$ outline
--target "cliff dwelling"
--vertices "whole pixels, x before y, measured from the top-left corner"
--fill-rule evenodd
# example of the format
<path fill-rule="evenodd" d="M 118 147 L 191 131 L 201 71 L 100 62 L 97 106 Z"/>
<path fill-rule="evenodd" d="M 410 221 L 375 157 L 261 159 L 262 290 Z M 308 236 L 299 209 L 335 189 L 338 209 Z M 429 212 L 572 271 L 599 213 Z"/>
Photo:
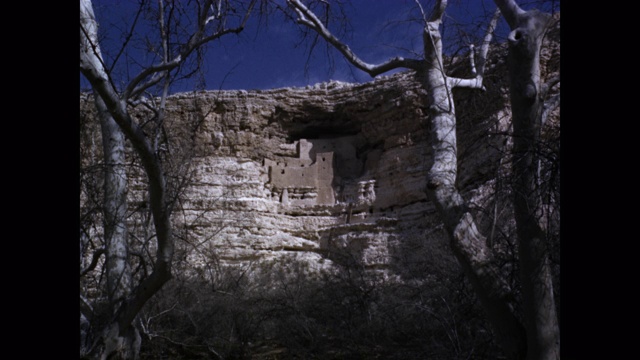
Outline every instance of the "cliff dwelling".
<path fill-rule="evenodd" d="M 321 205 L 330 206 L 340 203 L 357 203 L 363 201 L 363 194 L 367 192 L 366 199 L 371 203 L 375 197 L 374 190 L 375 181 L 370 179 L 358 179 L 363 173 L 364 168 L 363 163 L 357 156 L 354 144 L 357 140 L 352 136 L 321 139 L 302 139 L 295 141 L 291 144 L 284 144 L 279 147 L 291 156 L 283 156 L 276 160 L 264 159 L 264 165 L 269 177 L 266 187 L 270 189 L 272 200 L 279 200 L 284 206 L 310 206 Z"/>
<path fill-rule="evenodd" d="M 264 159 L 264 166 L 268 168 L 269 181 L 267 185 L 271 187 L 272 198 L 278 198 L 283 205 L 309 206 L 314 205 L 334 205 L 335 199 L 332 183 L 334 178 L 334 151 L 313 152 L 313 143 L 302 139 L 293 143 L 297 156 L 284 158 L 278 161 Z"/>

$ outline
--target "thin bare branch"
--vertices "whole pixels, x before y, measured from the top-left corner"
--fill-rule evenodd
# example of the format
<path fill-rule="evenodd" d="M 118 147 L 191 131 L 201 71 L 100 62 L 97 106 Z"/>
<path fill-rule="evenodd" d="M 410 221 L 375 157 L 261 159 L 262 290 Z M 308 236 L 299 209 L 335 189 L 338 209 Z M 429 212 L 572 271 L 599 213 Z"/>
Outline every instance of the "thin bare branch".
<path fill-rule="evenodd" d="M 94 270 L 97 265 L 99 259 L 101 255 L 105 254 L 105 248 L 99 248 L 93 253 L 92 260 L 90 264 L 85 270 L 81 271 L 80 276 L 81 278 L 91 271 Z"/>
<path fill-rule="evenodd" d="M 475 78 L 470 79 L 448 78 L 449 83 L 451 87 L 480 89 L 484 91 L 483 78 L 488 51 L 490 42 L 491 42 L 500 14 L 499 8 L 498 10 L 497 8 L 487 28 L 482 44 L 478 53 L 478 65 L 476 69 L 475 56 L 475 49 L 473 44 L 470 45 L 470 56 L 471 70 Z"/>
<path fill-rule="evenodd" d="M 167 74 L 165 73 L 174 69 L 182 64 L 192 52 L 206 43 L 210 42 L 228 34 L 235 33 L 240 33 L 244 28 L 252 12 L 257 0 L 252 0 L 247 9 L 240 25 L 234 28 L 223 28 L 208 36 L 204 35 L 209 18 L 208 14 L 212 7 L 212 0 L 207 0 L 204 6 L 204 11 L 200 14 L 199 21 L 196 31 L 190 37 L 188 41 L 182 48 L 179 54 L 171 60 L 166 59 L 160 64 L 148 67 L 141 71 L 128 85 L 123 93 L 123 99 L 134 98 L 150 87 L 161 81 Z"/>
<path fill-rule="evenodd" d="M 441 21 L 447 6 L 447 0 L 438 0 L 436 4 L 434 5 L 432 14 L 428 22 L 432 22 Z"/>
<path fill-rule="evenodd" d="M 548 93 L 553 87 L 559 83 L 561 79 L 559 74 L 550 79 L 545 82 L 541 87 L 540 91 L 539 91 L 541 99 L 545 99 L 547 97 Z"/>
<path fill-rule="evenodd" d="M 81 294 L 80 297 L 80 312 L 90 321 L 92 317 L 93 313 L 93 308 L 87 299 Z"/>
<path fill-rule="evenodd" d="M 542 127 L 546 122 L 551 112 L 557 108 L 560 104 L 560 95 L 558 92 L 558 94 L 552 97 L 544 103 L 540 123 Z"/>
<path fill-rule="evenodd" d="M 479 60 L 479 65 L 478 75 L 483 76 L 485 68 L 486 61 L 488 54 L 489 46 L 496 28 L 499 19 L 501 15 L 501 11 L 497 8 L 494 12 L 493 16 L 488 26 L 480 49 Z"/>
<path fill-rule="evenodd" d="M 115 57 L 110 68 L 108 69 L 108 73 L 111 73 L 116 64 L 123 53 L 129 42 L 133 36 L 135 27 L 136 27 L 138 20 L 143 9 L 144 3 L 143 1 L 140 1 L 140 6 L 137 12 L 133 22 L 128 33 L 127 34 L 119 51 Z"/>
<path fill-rule="evenodd" d="M 525 14 L 525 11 L 518 6 L 515 0 L 496 0 L 494 1 L 504 16 L 506 20 L 510 27 L 510 28 L 514 29 L 517 25 L 517 19 Z"/>
<path fill-rule="evenodd" d="M 406 59 L 402 57 L 397 57 L 390 59 L 383 63 L 379 64 L 369 64 L 358 57 L 347 45 L 343 43 L 328 30 L 316 15 L 298 0 L 287 0 L 287 2 L 294 10 L 298 15 L 297 21 L 315 31 L 319 34 L 345 56 L 346 59 L 358 68 L 373 77 L 396 68 L 406 68 L 415 70 L 419 70 L 422 66 L 422 61 L 413 59 Z"/>
<path fill-rule="evenodd" d="M 210 6 L 209 6 L 213 15 L 207 17 L 205 21 L 205 25 L 212 21 L 220 18 L 221 16 L 221 10 L 222 0 L 218 0 L 216 6 L 215 10 L 212 3 Z"/>
<path fill-rule="evenodd" d="M 426 15 L 422 6 L 419 0 L 414 0 L 414 1 L 419 9 L 421 13 L 424 25 L 425 25 L 425 27 L 428 22 Z"/>
<path fill-rule="evenodd" d="M 80 31 L 81 35 L 80 44 L 80 70 L 90 71 L 95 68 L 101 68 L 108 74 L 106 79 L 115 89 L 115 86 L 108 72 L 106 71 L 107 67 L 102 58 L 101 52 L 97 42 L 97 24 L 93 10 L 91 6 L 87 6 L 84 2 L 81 2 Z"/>
<path fill-rule="evenodd" d="M 475 48 L 474 44 L 470 44 L 469 47 L 469 53 L 471 72 L 473 76 L 477 76 L 477 71 L 475 63 Z"/>
<path fill-rule="evenodd" d="M 163 55 L 162 60 L 164 62 L 168 62 L 169 55 L 168 52 L 168 37 L 167 30 L 165 25 L 164 16 L 164 4 L 163 0 L 158 0 L 159 24 L 161 39 Z"/>

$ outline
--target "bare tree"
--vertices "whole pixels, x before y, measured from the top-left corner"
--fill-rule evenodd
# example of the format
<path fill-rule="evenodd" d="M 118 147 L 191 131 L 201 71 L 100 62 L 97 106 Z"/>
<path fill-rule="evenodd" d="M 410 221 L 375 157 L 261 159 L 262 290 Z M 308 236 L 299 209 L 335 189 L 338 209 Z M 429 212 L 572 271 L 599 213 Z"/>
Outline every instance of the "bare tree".
<path fill-rule="evenodd" d="M 512 31 L 508 36 L 510 93 L 513 129 L 513 201 L 518 239 L 524 314 L 527 337 L 527 359 L 559 359 L 559 332 L 549 259 L 549 251 L 544 229 L 540 222 L 542 209 L 538 181 L 539 170 L 536 147 L 538 146 L 541 129 L 551 109 L 559 105 L 559 97 L 554 97 L 545 103 L 546 94 L 556 81 L 541 86 L 540 73 L 540 50 L 543 38 L 551 20 L 551 15 L 537 10 L 524 11 L 512 0 L 495 0 Z"/>
<path fill-rule="evenodd" d="M 453 251 L 463 268 L 486 312 L 505 354 L 512 359 L 553 359 L 559 356 L 557 322 L 542 228 L 536 222 L 535 209 L 539 209 L 536 202 L 534 160 L 531 154 L 537 137 L 542 109 L 538 103 L 540 96 L 538 55 L 541 37 L 545 30 L 548 16 L 537 12 L 524 12 L 512 1 L 496 1 L 514 31 L 510 34 L 511 95 L 514 118 L 514 166 L 515 192 L 526 195 L 513 198 L 516 216 L 525 308 L 525 325 L 519 320 L 511 300 L 511 290 L 493 261 L 492 249 L 487 245 L 486 238 L 480 232 L 470 209 L 457 188 L 458 154 L 456 134 L 456 117 L 452 89 L 459 87 L 482 89 L 486 57 L 499 12 L 492 18 L 478 53 L 470 51 L 473 79 L 464 79 L 448 76 L 443 61 L 441 27 L 447 4 L 447 0 L 437 0 L 428 16 L 418 0 L 414 1 L 423 17 L 423 57 L 419 59 L 393 58 L 379 64 L 370 64 L 364 61 L 330 31 L 317 15 L 299 0 L 287 0 L 288 5 L 297 13 L 297 22 L 316 32 L 332 45 L 354 66 L 374 77 L 396 68 L 415 69 L 427 96 L 431 135 L 432 163 L 427 176 L 426 193 L 435 204 L 444 224 Z M 532 79 L 522 74 L 532 73 Z"/>
<path fill-rule="evenodd" d="M 142 67 L 138 73 L 118 89 L 113 78 L 113 64 L 108 67 L 100 47 L 97 22 L 91 0 L 80 0 L 80 72 L 91 84 L 102 129 L 105 161 L 104 227 L 106 263 L 109 319 L 100 336 L 85 349 L 80 349 L 84 356 L 101 359 L 112 358 L 133 359 L 139 357 L 140 333 L 133 323 L 144 304 L 171 278 L 171 267 L 174 248 L 171 220 L 171 215 L 175 197 L 175 188 L 168 179 L 160 149 L 165 111 L 165 102 L 171 82 L 177 77 L 188 58 L 208 43 L 228 34 L 236 34 L 242 31 L 257 1 L 235 2 L 228 0 L 210 0 L 189 4 L 195 8 L 185 11 L 178 2 L 158 0 L 156 4 L 141 1 L 138 16 L 149 9 L 154 9 L 159 35 L 153 49 L 157 49 L 157 62 Z M 148 181 L 148 198 L 156 243 L 151 273 L 134 282 L 130 268 L 130 255 L 125 214 L 127 207 L 127 184 L 123 166 L 125 162 L 125 139 L 130 143 L 138 157 Z M 86 299 L 81 299 L 81 318 L 86 321 L 92 317 Z M 193 17 L 188 25 L 182 24 L 178 26 L 173 22 L 179 15 L 189 14 Z M 151 116 L 139 119 L 133 116 L 135 108 L 145 107 Z M 159 89 L 158 97 L 148 94 L 155 89 Z M 124 49 L 128 41 L 128 36 L 122 47 Z"/>

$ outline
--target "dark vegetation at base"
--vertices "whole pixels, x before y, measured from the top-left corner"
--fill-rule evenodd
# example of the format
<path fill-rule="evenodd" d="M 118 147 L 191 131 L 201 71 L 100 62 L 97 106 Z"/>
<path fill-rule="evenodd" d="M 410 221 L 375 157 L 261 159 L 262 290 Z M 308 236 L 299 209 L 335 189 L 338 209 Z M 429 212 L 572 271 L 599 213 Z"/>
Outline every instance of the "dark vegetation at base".
<path fill-rule="evenodd" d="M 428 281 L 400 284 L 391 282 L 378 275 L 365 271 L 354 264 L 335 274 L 309 275 L 303 263 L 293 262 L 286 266 L 275 264 L 250 280 L 249 274 L 240 269 L 228 272 L 218 284 L 197 280 L 177 279 L 170 282 L 146 308 L 142 317 L 148 336 L 143 341 L 140 359 L 416 359 L 497 359 L 500 355 L 489 325 L 466 280 L 460 271 L 438 272 Z"/>

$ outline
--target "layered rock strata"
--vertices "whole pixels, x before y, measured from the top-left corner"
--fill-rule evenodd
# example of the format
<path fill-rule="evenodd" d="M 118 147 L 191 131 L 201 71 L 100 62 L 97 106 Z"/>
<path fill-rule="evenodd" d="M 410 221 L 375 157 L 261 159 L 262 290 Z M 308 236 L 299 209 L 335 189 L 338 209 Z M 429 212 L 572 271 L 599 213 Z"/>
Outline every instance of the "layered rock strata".
<path fill-rule="evenodd" d="M 181 168 L 189 177 L 173 215 L 182 257 L 195 268 L 208 266 L 214 259 L 220 265 L 239 265 L 300 260 L 315 268 L 329 267 L 347 259 L 367 268 L 399 271 L 421 260 L 431 241 L 439 241 L 441 223 L 425 194 L 426 172 L 430 165 L 429 124 L 426 114 L 426 98 L 413 73 L 401 73 L 362 84 L 351 84 L 332 81 L 311 87 L 245 91 L 209 91 L 177 94 L 169 98 L 165 128 L 169 141 L 163 150 L 168 155 L 189 149 Z M 459 91 L 455 93 L 458 111 L 459 185 L 468 200 L 481 201 L 498 169 L 500 151 L 507 142 L 508 110 L 504 85 L 504 57 L 495 56 L 486 77 L 487 92 Z M 132 175 L 130 194 L 132 207 L 145 201 L 143 174 Z M 99 132 L 88 136 L 99 143 Z"/>
<path fill-rule="evenodd" d="M 174 127 L 194 117 L 203 119 L 194 138 L 196 144 L 192 180 L 176 218 L 179 227 L 186 226 L 199 244 L 205 240 L 210 251 L 190 253 L 190 263 L 205 265 L 213 252 L 222 264 L 241 264 L 297 259 L 315 267 L 331 266 L 334 261 L 353 261 L 367 268 L 386 269 L 406 262 L 407 257 L 416 256 L 416 249 L 407 248 L 440 224 L 424 192 L 426 171 L 430 165 L 425 100 L 412 74 L 404 74 L 361 85 L 332 82 L 301 89 L 280 89 L 268 91 L 241 91 L 182 94 L 172 97 L 169 111 Z M 464 176 L 478 180 L 477 170 L 487 166 L 476 162 L 495 164 L 486 150 L 491 148 L 486 140 L 475 138 L 475 157 L 466 161 L 471 173 Z M 472 144 L 463 142 L 461 148 L 467 150 Z M 487 122 L 474 124 L 485 130 Z"/>

